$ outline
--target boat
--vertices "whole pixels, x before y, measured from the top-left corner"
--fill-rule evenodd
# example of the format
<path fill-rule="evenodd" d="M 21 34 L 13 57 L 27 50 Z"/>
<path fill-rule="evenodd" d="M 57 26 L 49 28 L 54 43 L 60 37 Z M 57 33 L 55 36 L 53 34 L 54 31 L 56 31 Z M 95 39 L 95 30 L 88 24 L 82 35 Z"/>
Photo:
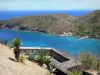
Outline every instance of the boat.
<path fill-rule="evenodd" d="M 88 36 L 86 36 L 79 39 L 80 40 L 88 38 Z"/>

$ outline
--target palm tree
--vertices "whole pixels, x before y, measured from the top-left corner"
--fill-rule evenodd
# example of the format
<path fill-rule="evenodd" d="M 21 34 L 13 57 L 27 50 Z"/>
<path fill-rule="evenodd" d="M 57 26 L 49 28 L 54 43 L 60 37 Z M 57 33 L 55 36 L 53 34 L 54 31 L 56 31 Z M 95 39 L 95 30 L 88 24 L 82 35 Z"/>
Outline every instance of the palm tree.
<path fill-rule="evenodd" d="M 20 49 L 19 49 L 22 44 L 22 43 L 21 39 L 17 38 L 16 37 L 13 41 L 14 51 L 15 57 L 18 62 L 19 62 L 20 58 Z"/>

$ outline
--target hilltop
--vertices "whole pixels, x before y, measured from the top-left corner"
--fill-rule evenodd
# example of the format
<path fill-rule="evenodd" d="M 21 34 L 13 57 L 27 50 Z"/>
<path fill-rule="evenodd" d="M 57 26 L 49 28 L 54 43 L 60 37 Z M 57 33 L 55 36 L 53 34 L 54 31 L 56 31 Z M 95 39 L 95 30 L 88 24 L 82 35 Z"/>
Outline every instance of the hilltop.
<path fill-rule="evenodd" d="M 69 32 L 70 31 L 72 26 L 74 23 L 76 19 L 77 18 L 69 15 L 63 14 L 58 14 L 56 15 L 46 15 L 32 16 L 25 17 L 19 18 L 14 18 L 7 21 L 2 21 L 0 27 L 1 28 L 9 28 L 10 26 L 10 29 L 27 30 L 31 30 L 31 31 L 35 29 L 42 29 L 42 30 L 47 32 L 50 33 L 58 33 Z"/>
<path fill-rule="evenodd" d="M 46 33 L 50 33 L 61 34 L 64 32 L 72 32 L 74 35 L 79 36 L 85 36 L 89 35 L 87 36 L 95 38 L 100 38 L 100 31 L 99 33 L 100 29 L 100 10 L 96 10 L 98 11 L 95 11 L 86 15 L 81 17 L 77 17 L 66 14 L 61 14 L 45 15 L 40 15 L 36 16 L 38 15 L 34 16 L 35 15 L 31 16 L 28 16 L 19 18 L 15 18 L 8 20 L 0 21 L 0 28 L 3 29 L 5 28 L 10 29 L 26 30 L 32 31 L 36 30 L 38 31 L 42 31 Z"/>

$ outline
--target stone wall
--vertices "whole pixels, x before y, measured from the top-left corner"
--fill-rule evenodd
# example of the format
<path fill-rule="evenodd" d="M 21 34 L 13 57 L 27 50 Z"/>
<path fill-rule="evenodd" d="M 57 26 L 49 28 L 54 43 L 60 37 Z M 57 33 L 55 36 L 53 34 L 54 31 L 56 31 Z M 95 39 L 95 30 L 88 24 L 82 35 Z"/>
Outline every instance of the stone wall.
<path fill-rule="evenodd" d="M 38 51 L 46 51 L 50 52 L 50 56 L 55 59 L 59 62 L 62 62 L 70 60 L 66 58 L 56 52 L 54 51 L 56 50 L 44 48 L 42 49 L 43 48 L 39 49 L 34 48 L 32 49 L 20 49 L 21 51 L 22 52 L 26 54 L 26 55 L 30 55 L 28 54 L 31 53 Z"/>
<path fill-rule="evenodd" d="M 71 75 L 71 72 L 72 68 L 80 65 L 80 63 L 75 64 L 77 63 L 70 57 L 68 55 L 61 52 L 55 49 L 51 48 L 40 48 L 42 47 L 38 48 L 32 48 L 34 47 L 30 48 L 31 47 L 27 48 L 20 48 L 22 52 L 24 52 L 26 54 L 30 53 L 31 51 L 31 53 L 34 52 L 43 50 L 46 51 L 50 52 L 50 56 L 52 57 L 50 64 L 50 66 L 54 66 L 53 67 L 58 69 L 64 73 L 68 75 Z M 69 71 L 69 69 L 70 69 L 70 70 Z"/>
<path fill-rule="evenodd" d="M 62 62 L 70 60 L 66 58 L 59 54 L 53 50 L 51 50 L 51 56 L 59 62 Z"/>
<path fill-rule="evenodd" d="M 40 50 L 45 51 L 50 51 L 52 49 L 42 48 L 37 48 L 27 49 L 29 48 L 25 49 L 21 48 L 21 50 L 20 48 L 21 52 L 26 54 L 27 56 L 30 52 L 31 53 L 38 51 L 42 51 Z"/>

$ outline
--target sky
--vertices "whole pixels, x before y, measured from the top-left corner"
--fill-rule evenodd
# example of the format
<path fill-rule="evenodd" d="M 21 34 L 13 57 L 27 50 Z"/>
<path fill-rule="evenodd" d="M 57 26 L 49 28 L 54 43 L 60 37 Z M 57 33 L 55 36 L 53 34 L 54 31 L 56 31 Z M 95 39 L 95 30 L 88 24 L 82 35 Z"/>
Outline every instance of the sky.
<path fill-rule="evenodd" d="M 100 8 L 100 0 L 0 0 L 0 10 L 13 10 L 11 11 L 16 10 L 99 10 Z"/>

